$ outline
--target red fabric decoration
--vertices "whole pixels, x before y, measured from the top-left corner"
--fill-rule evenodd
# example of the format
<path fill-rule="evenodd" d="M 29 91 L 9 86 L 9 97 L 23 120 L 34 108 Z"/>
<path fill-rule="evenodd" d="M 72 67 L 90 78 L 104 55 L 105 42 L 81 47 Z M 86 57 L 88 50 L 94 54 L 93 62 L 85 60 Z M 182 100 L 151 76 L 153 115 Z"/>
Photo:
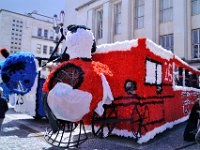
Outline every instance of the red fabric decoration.
<path fill-rule="evenodd" d="M 129 50 L 119 51 L 112 51 L 107 53 L 97 54 L 93 54 L 93 61 L 84 61 L 80 59 L 73 59 L 62 63 L 57 66 L 49 75 L 43 87 L 43 91 L 48 93 L 50 89 L 48 89 L 48 83 L 51 79 L 54 74 L 55 70 L 63 65 L 68 63 L 72 63 L 77 66 L 81 67 L 84 73 L 84 80 L 79 89 L 91 93 L 93 97 L 90 108 L 90 113 L 84 116 L 84 120 L 86 124 L 91 124 L 92 115 L 99 101 L 101 101 L 103 96 L 102 83 L 100 76 L 101 73 L 104 74 L 109 84 L 114 98 L 117 99 L 112 103 L 116 104 L 120 103 L 124 104 L 132 103 L 132 105 L 121 106 L 117 106 L 118 119 L 132 118 L 134 122 L 120 122 L 116 124 L 116 128 L 121 129 L 125 129 L 129 131 L 137 131 L 141 124 L 139 116 L 141 115 L 143 120 L 142 125 L 141 131 L 142 135 L 168 122 L 174 121 L 186 116 L 185 110 L 191 110 L 191 107 L 196 98 L 199 93 L 192 91 L 187 91 L 187 97 L 183 98 L 183 90 L 174 91 L 173 86 L 173 63 L 188 70 L 200 75 L 200 72 L 195 70 L 184 64 L 180 61 L 174 58 L 168 60 L 154 54 L 150 49 L 146 48 L 146 39 L 138 39 L 138 47 L 133 47 Z M 149 58 L 158 62 L 162 65 L 162 82 L 161 86 L 162 90 L 158 95 L 157 90 L 158 86 L 145 83 L 146 71 L 146 58 Z M 134 97 L 125 91 L 124 86 L 127 80 L 131 80 L 137 82 L 135 93 L 138 97 Z M 190 104 L 186 104 L 183 108 L 184 99 L 190 99 Z M 139 111 L 139 115 L 136 110 L 136 106 Z"/>
<path fill-rule="evenodd" d="M 0 52 L 3 57 L 6 58 L 9 56 L 9 53 L 7 49 L 6 48 L 2 48 L 1 50 L 0 48 Z"/>

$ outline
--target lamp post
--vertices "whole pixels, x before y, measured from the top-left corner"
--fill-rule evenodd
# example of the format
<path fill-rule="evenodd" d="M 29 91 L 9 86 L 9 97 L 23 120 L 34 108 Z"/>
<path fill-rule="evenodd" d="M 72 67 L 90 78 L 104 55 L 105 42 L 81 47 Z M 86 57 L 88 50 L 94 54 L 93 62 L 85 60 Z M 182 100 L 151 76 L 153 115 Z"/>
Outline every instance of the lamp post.
<path fill-rule="evenodd" d="M 54 29 L 56 34 L 58 35 L 59 33 L 61 34 L 60 39 L 57 35 L 57 37 L 55 41 L 56 45 L 53 52 L 52 53 L 49 59 L 48 58 L 48 62 L 42 66 L 40 67 L 42 68 L 46 66 L 50 61 L 57 61 L 55 60 L 59 59 L 57 55 L 58 48 L 61 42 L 65 39 L 63 27 L 64 25 L 64 18 L 65 14 L 63 10 L 60 13 L 60 18 L 58 18 L 58 16 L 56 14 L 52 17 L 54 18 L 46 16 L 42 14 L 40 14 L 35 10 L 32 12 L 27 14 L 30 16 L 32 16 L 32 14 L 40 16 L 51 19 L 53 22 L 53 29 Z M 63 51 L 65 52 L 67 48 Z"/>
<path fill-rule="evenodd" d="M 56 39 L 58 40 L 54 41 L 56 42 L 56 46 L 52 54 L 51 55 L 49 60 L 52 60 L 53 57 L 56 53 L 58 49 L 58 47 L 60 44 L 65 38 L 63 27 L 64 25 L 64 18 L 65 14 L 64 11 L 61 11 L 60 14 L 60 18 L 58 19 L 57 15 L 54 15 L 53 20 L 53 29 L 54 29 L 56 34 L 59 34 L 60 32 L 61 36 L 62 37 Z"/>
<path fill-rule="evenodd" d="M 57 34 L 59 33 L 59 29 L 62 29 L 64 24 L 64 18 L 65 14 L 63 10 L 60 12 L 60 17 L 58 20 L 58 16 L 55 14 L 53 18 L 53 28 Z M 62 35 L 62 32 L 61 33 Z"/>

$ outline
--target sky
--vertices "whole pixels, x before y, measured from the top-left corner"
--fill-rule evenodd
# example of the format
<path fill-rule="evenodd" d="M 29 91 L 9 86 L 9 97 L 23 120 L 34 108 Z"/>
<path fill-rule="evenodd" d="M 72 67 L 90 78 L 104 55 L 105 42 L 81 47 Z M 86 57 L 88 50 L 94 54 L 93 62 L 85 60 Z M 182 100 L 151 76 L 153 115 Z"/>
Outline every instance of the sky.
<path fill-rule="evenodd" d="M 47 16 L 51 17 L 55 14 L 59 15 L 61 10 L 64 10 L 66 0 L 0 0 L 0 9 L 4 9 L 12 11 L 23 14 L 25 14 L 35 11 L 33 10 L 37 10 L 37 13 Z"/>

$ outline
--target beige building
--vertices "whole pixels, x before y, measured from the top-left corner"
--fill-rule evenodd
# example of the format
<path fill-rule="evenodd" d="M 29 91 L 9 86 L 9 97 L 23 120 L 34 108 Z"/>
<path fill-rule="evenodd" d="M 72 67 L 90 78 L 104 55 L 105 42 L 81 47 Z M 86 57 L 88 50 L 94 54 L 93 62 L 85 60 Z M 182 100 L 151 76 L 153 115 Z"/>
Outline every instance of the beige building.
<path fill-rule="evenodd" d="M 6 48 L 11 52 L 9 53 L 13 53 L 21 51 L 27 51 L 32 53 L 37 57 L 49 58 L 49 57 L 53 51 L 56 44 L 55 43 L 55 39 L 58 38 L 53 29 L 53 25 L 52 20 L 47 18 L 44 20 L 39 19 L 34 17 L 30 15 L 25 15 L 10 11 L 2 9 L 0 11 L 0 48 Z M 42 76 L 47 75 L 49 71 L 47 71 L 49 70 L 44 68 L 42 72 Z M 0 61 L 4 60 L 3 59 L 1 55 Z M 59 51 L 61 51 L 61 47 L 60 46 Z"/>
<path fill-rule="evenodd" d="M 181 58 L 192 64 L 194 67 L 200 68 L 199 59 L 200 61 L 200 0 L 83 0 L 67 0 L 66 3 L 66 19 L 66 25 L 74 23 L 77 24 L 83 24 L 91 28 L 95 35 L 98 44 L 108 43 L 141 37 L 146 37 L 161 45 L 165 48 L 172 51 Z"/>

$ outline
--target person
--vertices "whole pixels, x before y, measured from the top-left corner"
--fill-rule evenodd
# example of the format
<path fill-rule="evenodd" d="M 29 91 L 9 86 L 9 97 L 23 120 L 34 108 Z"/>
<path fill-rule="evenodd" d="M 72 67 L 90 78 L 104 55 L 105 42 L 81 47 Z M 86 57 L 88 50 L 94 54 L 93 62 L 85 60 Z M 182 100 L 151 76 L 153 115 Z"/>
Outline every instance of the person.
<path fill-rule="evenodd" d="M 5 116 L 5 114 L 8 109 L 8 105 L 6 99 L 5 99 L 2 97 L 3 93 L 3 89 L 4 88 L 0 87 L 0 132 L 2 130 L 2 126 Z"/>
<path fill-rule="evenodd" d="M 200 126 L 199 124 L 198 130 L 195 136 L 195 139 L 196 143 L 200 144 Z"/>
<path fill-rule="evenodd" d="M 200 144 L 200 98 L 198 102 L 199 104 L 199 110 L 197 110 L 197 112 L 199 116 L 198 120 L 199 118 L 198 122 L 199 120 L 198 124 L 198 128 L 197 126 L 198 130 L 195 136 L 195 139 L 196 143 Z"/>
<path fill-rule="evenodd" d="M 187 141 L 195 141 L 200 144 L 200 128 L 198 124 L 199 124 L 200 115 L 199 111 L 200 113 L 200 96 L 198 96 L 196 101 L 195 102 L 193 106 L 189 117 L 188 122 L 184 131 L 184 140 Z"/>

